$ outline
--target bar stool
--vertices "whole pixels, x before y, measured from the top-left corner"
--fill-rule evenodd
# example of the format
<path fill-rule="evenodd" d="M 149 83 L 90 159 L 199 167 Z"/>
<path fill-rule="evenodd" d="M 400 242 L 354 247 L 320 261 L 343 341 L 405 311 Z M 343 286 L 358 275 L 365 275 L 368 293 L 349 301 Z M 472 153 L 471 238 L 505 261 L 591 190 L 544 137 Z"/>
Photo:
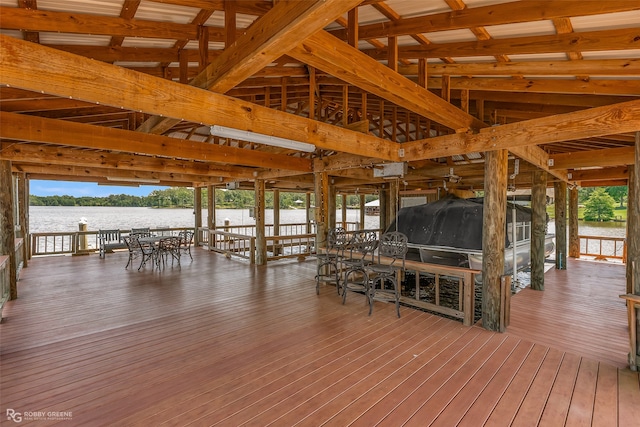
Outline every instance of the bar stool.
<path fill-rule="evenodd" d="M 317 273 L 315 277 L 316 283 L 316 293 L 319 295 L 320 283 L 335 283 L 339 295 L 340 293 L 340 271 L 339 264 L 345 247 L 347 243 L 347 234 L 345 229 L 340 227 L 330 229 L 328 233 L 326 250 L 316 254 L 318 260 Z"/>
<path fill-rule="evenodd" d="M 373 255 L 378 244 L 376 231 L 366 230 L 355 231 L 347 246 L 348 256 L 345 249 L 345 254 L 341 261 L 341 265 L 345 270 L 344 279 L 342 282 L 342 288 L 343 304 L 345 304 L 348 291 L 363 293 L 368 297 L 369 291 L 369 279 L 365 267 L 373 262 Z M 370 258 L 367 257 L 371 254 Z"/>
<path fill-rule="evenodd" d="M 370 306 L 369 315 L 372 313 L 374 300 L 387 301 L 391 301 L 395 302 L 398 317 L 400 317 L 400 285 L 397 277 L 399 272 L 404 273 L 408 239 L 406 235 L 400 232 L 385 232 L 381 237 L 378 246 L 378 250 L 377 263 L 364 267 L 369 281 L 368 292 L 369 302 Z M 390 282 L 393 288 L 385 287 L 385 282 Z"/>

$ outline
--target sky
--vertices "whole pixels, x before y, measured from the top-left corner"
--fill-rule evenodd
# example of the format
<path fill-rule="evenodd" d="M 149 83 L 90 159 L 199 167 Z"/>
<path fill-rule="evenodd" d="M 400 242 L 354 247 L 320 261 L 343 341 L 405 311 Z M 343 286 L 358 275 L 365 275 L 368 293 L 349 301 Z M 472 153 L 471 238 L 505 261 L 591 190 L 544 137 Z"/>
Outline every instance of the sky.
<path fill-rule="evenodd" d="M 166 189 L 166 187 L 150 185 L 141 185 L 138 187 L 125 186 L 97 185 L 96 183 L 82 182 L 52 181 L 40 180 L 31 180 L 29 184 L 30 195 L 40 196 L 67 195 L 77 197 L 106 197 L 110 195 L 125 194 L 139 196 L 148 196 L 151 191 Z"/>

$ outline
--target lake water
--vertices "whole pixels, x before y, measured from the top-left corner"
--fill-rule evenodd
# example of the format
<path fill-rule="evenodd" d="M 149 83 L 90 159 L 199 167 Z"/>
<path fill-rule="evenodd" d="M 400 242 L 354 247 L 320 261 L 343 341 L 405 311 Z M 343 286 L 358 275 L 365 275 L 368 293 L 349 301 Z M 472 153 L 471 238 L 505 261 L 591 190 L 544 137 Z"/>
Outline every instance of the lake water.
<path fill-rule="evenodd" d="M 56 206 L 52 207 L 38 206 L 30 206 L 30 232 L 65 232 L 78 230 L 81 219 L 86 219 L 88 230 L 111 229 L 124 229 L 148 227 L 153 228 L 162 228 L 193 227 L 195 219 L 193 209 L 166 209 L 135 207 L 74 207 Z M 229 219 L 231 225 L 255 225 L 255 220 L 249 216 L 249 209 L 216 209 L 216 226 L 224 226 L 225 219 Z M 305 209 L 280 209 L 280 223 L 304 223 L 306 219 Z M 365 228 L 379 228 L 379 216 L 365 216 Z M 359 222 L 359 210 L 347 210 L 347 222 Z M 273 224 L 273 210 L 268 208 L 265 212 L 265 219 L 267 224 Z M 205 227 L 208 220 L 208 213 L 205 208 L 202 213 L 202 222 Z M 342 221 L 342 210 L 337 210 L 337 221 Z"/>
<path fill-rule="evenodd" d="M 30 232 L 59 232 L 76 231 L 82 218 L 86 219 L 88 230 L 109 229 L 119 228 L 124 229 L 148 227 L 152 228 L 175 227 L 194 227 L 194 209 L 167 209 L 132 207 L 58 207 L 30 206 Z M 626 223 L 615 222 L 609 223 L 592 223 L 580 222 L 578 232 L 582 235 L 604 236 L 611 237 L 624 237 L 626 233 Z M 216 225 L 223 226 L 225 219 L 229 219 L 231 225 L 255 225 L 255 220 L 249 216 L 249 209 L 216 209 Z M 284 209 L 280 211 L 280 223 L 305 223 L 305 209 Z M 379 216 L 365 216 L 365 228 L 379 228 Z M 353 209 L 347 209 L 347 222 L 359 222 L 359 210 Z M 266 224 L 273 224 L 273 209 L 266 209 Z M 207 224 L 207 209 L 202 212 L 203 225 Z M 555 230 L 554 222 L 549 221 L 549 232 L 554 234 Z M 336 216 L 339 223 L 342 219 L 342 210 L 338 210 Z"/>

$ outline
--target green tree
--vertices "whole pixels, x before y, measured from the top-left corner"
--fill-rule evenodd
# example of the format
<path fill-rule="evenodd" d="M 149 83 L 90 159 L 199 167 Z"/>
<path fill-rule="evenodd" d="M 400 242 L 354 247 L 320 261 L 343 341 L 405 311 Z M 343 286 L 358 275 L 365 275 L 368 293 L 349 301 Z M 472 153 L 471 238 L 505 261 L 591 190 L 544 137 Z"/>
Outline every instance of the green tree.
<path fill-rule="evenodd" d="M 626 186 L 616 186 L 612 187 L 607 187 L 606 192 L 616 200 L 619 202 L 620 209 L 624 207 L 624 202 L 628 194 L 628 187 Z"/>
<path fill-rule="evenodd" d="M 585 205 L 584 219 L 587 221 L 608 221 L 614 218 L 614 209 L 616 201 L 610 195 L 606 193 L 604 188 L 596 188 L 591 194 Z"/>

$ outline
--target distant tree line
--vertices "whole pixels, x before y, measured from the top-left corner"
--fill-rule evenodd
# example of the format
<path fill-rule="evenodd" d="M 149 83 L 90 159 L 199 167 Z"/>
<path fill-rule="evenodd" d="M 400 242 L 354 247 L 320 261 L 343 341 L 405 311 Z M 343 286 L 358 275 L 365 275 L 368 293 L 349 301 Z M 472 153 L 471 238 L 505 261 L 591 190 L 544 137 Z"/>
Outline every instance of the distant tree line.
<path fill-rule="evenodd" d="M 43 196 L 30 195 L 30 206 L 94 206 L 117 207 L 145 207 L 168 208 L 193 208 L 194 192 L 192 188 L 177 187 L 160 190 L 154 190 L 147 196 L 136 196 L 124 194 L 112 195 L 105 197 L 92 197 L 88 196 L 76 197 L 67 195 Z M 215 193 L 215 200 L 217 208 L 246 208 L 254 206 L 254 192 L 250 190 L 225 190 L 217 189 Z M 306 204 L 306 193 L 280 192 L 279 208 L 283 209 L 294 208 L 304 208 Z M 359 196 L 349 195 L 347 199 L 347 207 L 359 207 Z M 273 192 L 269 191 L 265 194 L 265 202 L 266 208 L 273 208 L 274 204 Z M 207 208 L 207 189 L 202 189 L 202 206 Z M 339 209 L 342 205 L 342 198 L 338 196 L 336 204 Z M 367 194 L 366 198 L 367 202 L 378 197 Z M 314 196 L 312 195 L 310 204 L 314 205 Z"/>

